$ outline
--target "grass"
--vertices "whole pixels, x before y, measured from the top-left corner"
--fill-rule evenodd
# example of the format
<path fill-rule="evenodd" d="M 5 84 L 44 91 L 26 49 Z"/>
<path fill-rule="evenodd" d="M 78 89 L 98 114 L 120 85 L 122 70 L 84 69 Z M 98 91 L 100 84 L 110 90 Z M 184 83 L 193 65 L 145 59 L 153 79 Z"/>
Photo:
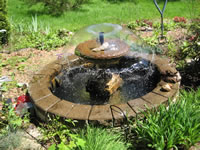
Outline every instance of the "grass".
<path fill-rule="evenodd" d="M 57 17 L 48 15 L 43 13 L 42 5 L 36 5 L 29 8 L 29 7 L 20 0 L 13 0 L 8 2 L 8 10 L 9 18 L 12 24 L 30 24 L 32 21 L 32 16 L 35 16 L 36 13 L 38 17 L 38 23 L 41 26 L 49 27 L 56 30 L 58 29 L 65 28 L 72 30 L 80 29 L 81 27 L 93 24 L 96 24 L 104 22 L 108 22 L 120 24 L 125 24 L 133 20 L 140 19 L 152 19 L 161 17 L 154 5 L 153 1 L 148 0 L 141 0 L 136 3 L 131 2 L 111 3 L 106 1 L 98 0 L 92 0 L 88 3 L 83 5 L 80 9 L 72 11 L 67 11 L 62 15 Z M 168 18 L 172 18 L 175 16 L 183 16 L 188 18 L 195 17 L 199 15 L 200 6 L 197 1 L 193 0 L 189 2 L 188 0 L 182 0 L 180 1 L 168 2 L 165 13 L 164 12 L 164 17 Z M 162 9 L 162 2 L 160 6 Z"/>
<path fill-rule="evenodd" d="M 136 137 L 136 140 L 133 145 L 137 143 L 140 147 L 140 149 L 144 149 L 148 147 L 158 150 L 168 150 L 172 148 L 179 149 L 189 149 L 191 146 L 200 141 L 200 111 L 200 87 L 196 92 L 194 91 L 188 92 L 182 91 L 179 97 L 177 102 L 173 103 L 174 102 L 169 102 L 169 108 L 164 105 L 159 106 L 157 109 L 149 110 L 143 113 L 143 116 L 141 120 L 137 120 L 136 125 L 131 128 Z"/>
<path fill-rule="evenodd" d="M 126 143 L 123 141 L 121 136 L 120 133 L 115 133 L 115 134 L 106 130 L 107 129 L 97 128 L 96 128 L 88 126 L 86 130 L 82 130 L 82 134 L 81 132 L 80 136 L 85 142 L 85 147 L 83 148 L 79 148 L 79 150 L 127 150 L 128 148 L 128 144 L 124 144 Z"/>

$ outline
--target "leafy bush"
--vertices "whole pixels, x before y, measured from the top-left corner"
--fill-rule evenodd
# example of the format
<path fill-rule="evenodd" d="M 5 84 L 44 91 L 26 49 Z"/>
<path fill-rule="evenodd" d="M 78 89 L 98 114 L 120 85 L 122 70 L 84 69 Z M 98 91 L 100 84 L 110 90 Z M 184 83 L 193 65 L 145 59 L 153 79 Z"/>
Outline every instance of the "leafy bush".
<path fill-rule="evenodd" d="M 85 147 L 79 147 L 79 150 L 124 150 L 128 149 L 128 143 L 127 145 L 124 141 L 123 143 L 120 133 L 115 133 L 109 132 L 105 129 L 99 128 L 93 128 L 88 126 L 86 132 L 83 130 L 81 134 L 81 138 L 86 142 L 85 145 Z"/>
<path fill-rule="evenodd" d="M 179 148 L 183 148 L 187 149 L 196 143 L 200 141 L 200 114 L 199 116 L 200 110 L 200 87 L 195 93 L 194 91 L 188 92 L 183 91 L 178 99 L 175 103 L 169 101 L 169 107 L 162 105 L 158 107 L 143 113 L 145 119 L 137 120 L 136 126 L 132 126 L 132 130 L 136 137 L 134 143 L 143 146 L 143 147 L 139 149 L 144 149 L 148 147 L 158 150 L 164 150 L 164 149 L 168 150 L 172 148 L 178 149 Z"/>
<path fill-rule="evenodd" d="M 8 41 L 10 33 L 10 26 L 7 19 L 7 7 L 6 9 L 7 5 L 7 0 L 0 0 L 0 45 L 3 44 L 9 43 L 8 42 Z"/>
<path fill-rule="evenodd" d="M 89 2 L 89 0 L 25 0 L 25 2 L 31 6 L 32 5 L 39 4 L 37 3 L 43 4 L 45 10 L 44 11 L 53 15 L 61 15 L 64 11 L 78 8 L 79 7 L 84 3 Z"/>

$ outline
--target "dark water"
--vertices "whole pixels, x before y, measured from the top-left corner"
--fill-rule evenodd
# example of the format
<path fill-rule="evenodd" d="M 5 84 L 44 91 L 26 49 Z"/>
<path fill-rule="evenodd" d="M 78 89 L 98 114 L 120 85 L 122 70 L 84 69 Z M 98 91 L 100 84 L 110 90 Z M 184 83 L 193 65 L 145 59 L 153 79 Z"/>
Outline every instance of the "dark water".
<path fill-rule="evenodd" d="M 117 104 L 122 103 L 142 96 L 148 93 L 153 90 L 160 79 L 160 76 L 158 72 L 156 67 L 148 61 L 143 59 L 124 58 L 119 61 L 119 64 L 114 65 L 104 68 L 96 69 L 95 67 L 91 68 L 88 68 L 81 66 L 74 67 L 69 69 L 63 70 L 63 75 L 59 76 L 60 84 L 57 88 L 52 90 L 54 94 L 58 97 L 75 103 L 86 104 L 106 104 L 104 103 Z M 123 79 L 123 83 L 115 93 L 108 97 L 106 97 L 102 90 L 107 82 L 110 80 L 112 73 L 118 74 Z M 95 92 L 95 96 L 91 96 L 88 89 L 94 90 L 94 89 L 100 87 L 97 94 Z M 90 84 L 89 89 L 87 84 L 94 80 L 96 84 Z"/>

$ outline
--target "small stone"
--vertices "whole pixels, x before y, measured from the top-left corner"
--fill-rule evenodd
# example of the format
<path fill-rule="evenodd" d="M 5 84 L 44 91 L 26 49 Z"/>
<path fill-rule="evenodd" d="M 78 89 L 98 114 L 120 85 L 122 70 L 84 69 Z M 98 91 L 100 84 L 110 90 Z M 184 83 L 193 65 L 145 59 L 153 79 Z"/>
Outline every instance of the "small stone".
<path fill-rule="evenodd" d="M 141 31 L 146 31 L 146 28 L 145 27 L 141 27 L 140 30 Z"/>
<path fill-rule="evenodd" d="M 173 85 L 170 84 L 166 84 L 162 86 L 161 90 L 164 91 L 169 92 L 171 90 L 171 86 Z"/>
<path fill-rule="evenodd" d="M 164 81 L 170 83 L 176 83 L 177 81 L 177 80 L 176 76 L 168 76 L 164 78 Z"/>
<path fill-rule="evenodd" d="M 9 82 L 13 80 L 11 79 L 10 78 L 6 76 L 2 76 L 0 79 L 0 83 Z"/>
<path fill-rule="evenodd" d="M 150 27 L 147 27 L 146 30 L 148 31 L 152 31 L 154 30 Z"/>
<path fill-rule="evenodd" d="M 181 77 L 179 72 L 178 71 L 176 75 L 177 81 L 177 82 L 181 81 Z"/>

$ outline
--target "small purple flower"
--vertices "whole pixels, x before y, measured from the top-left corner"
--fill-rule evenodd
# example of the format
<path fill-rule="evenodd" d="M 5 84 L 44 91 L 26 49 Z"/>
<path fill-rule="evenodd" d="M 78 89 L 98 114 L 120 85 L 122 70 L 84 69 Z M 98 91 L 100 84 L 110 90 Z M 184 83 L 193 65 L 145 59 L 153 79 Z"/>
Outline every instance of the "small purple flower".
<path fill-rule="evenodd" d="M 61 59 L 63 57 L 64 53 L 58 53 L 60 54 L 56 54 L 57 58 L 57 59 Z"/>

